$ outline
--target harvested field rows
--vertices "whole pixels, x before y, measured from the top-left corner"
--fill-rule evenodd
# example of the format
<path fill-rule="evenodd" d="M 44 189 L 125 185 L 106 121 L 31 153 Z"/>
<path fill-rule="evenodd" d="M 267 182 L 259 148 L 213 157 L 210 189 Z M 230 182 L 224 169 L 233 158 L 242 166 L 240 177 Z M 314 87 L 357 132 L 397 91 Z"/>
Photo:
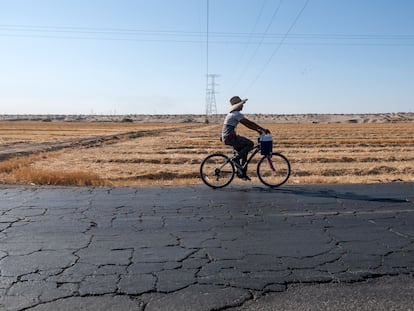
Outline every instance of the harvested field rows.
<path fill-rule="evenodd" d="M 196 123 L 182 124 L 166 124 L 66 123 L 32 123 L 29 131 L 35 131 L 36 125 L 51 127 L 42 131 L 42 139 L 61 139 L 70 135 L 74 137 L 99 135 L 132 131 L 145 133 L 98 146 L 76 147 L 35 157 L 23 165 L 31 170 L 25 178 L 14 173 L 17 169 L 2 172 L 0 163 L 0 178 L 5 183 L 33 182 L 33 175 L 58 173 L 62 175 L 78 172 L 94 174 L 95 182 L 90 183 L 118 186 L 132 186 L 150 184 L 175 184 L 200 183 L 198 176 L 199 165 L 204 157 L 213 152 L 223 152 L 231 154 L 231 149 L 219 141 L 221 125 Z M 294 183 L 362 183 L 400 181 L 414 181 L 414 123 L 368 123 L 366 124 L 266 124 L 274 136 L 274 149 L 286 155 L 292 163 L 292 175 L 289 182 Z M 240 134 L 256 139 L 255 133 L 240 126 Z M 253 182 L 257 182 L 255 175 L 255 166 L 250 166 L 248 175 L 253 177 Z M 3 133 L 0 137 L 0 142 L 12 141 L 13 137 L 6 138 Z M 82 133 L 70 130 L 71 126 L 85 129 Z M 149 128 L 157 131 L 148 133 Z M 48 129 L 53 137 L 48 137 Z M 59 126 L 64 128 L 60 134 Z M 36 141 L 34 134 L 31 139 Z"/>
<path fill-rule="evenodd" d="M 385 124 L 336 124 L 306 125 L 298 126 L 294 129 L 287 127 L 279 131 L 279 145 L 288 155 L 294 165 L 294 171 L 293 182 L 333 182 L 342 183 L 359 182 L 363 183 L 372 182 L 385 182 L 402 180 L 406 181 L 413 180 L 414 173 L 413 169 L 414 159 L 414 123 L 387 123 Z M 294 139 L 288 139 L 290 134 Z"/>
<path fill-rule="evenodd" d="M 124 133 L 150 131 L 160 129 L 184 127 L 185 124 L 148 123 L 134 124 L 135 123 L 89 122 L 32 122 L 28 121 L 24 122 L 12 122 L 2 121 L 0 124 L 0 148 L 9 147 L 14 147 L 21 144 L 35 144 L 49 142 L 59 142 L 71 139 L 76 139 L 90 137 L 113 135 Z"/>

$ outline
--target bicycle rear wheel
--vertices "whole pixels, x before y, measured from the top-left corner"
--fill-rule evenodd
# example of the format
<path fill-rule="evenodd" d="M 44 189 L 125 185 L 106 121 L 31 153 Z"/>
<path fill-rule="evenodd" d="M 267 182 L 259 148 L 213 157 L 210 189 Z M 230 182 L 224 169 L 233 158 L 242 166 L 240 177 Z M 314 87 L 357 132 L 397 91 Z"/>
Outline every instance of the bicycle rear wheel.
<path fill-rule="evenodd" d="M 270 187 L 277 187 L 283 185 L 288 179 L 290 175 L 291 171 L 290 163 L 287 158 L 283 154 L 273 152 L 271 157 L 269 156 L 265 156 L 260 159 L 257 166 L 257 174 L 261 182 L 266 185 Z"/>
<path fill-rule="evenodd" d="M 235 169 L 234 165 L 226 155 L 219 153 L 214 154 L 210 155 L 203 160 L 200 166 L 200 175 L 203 182 L 208 186 L 214 188 L 221 188 L 226 186 L 233 180 L 235 173 Z"/>

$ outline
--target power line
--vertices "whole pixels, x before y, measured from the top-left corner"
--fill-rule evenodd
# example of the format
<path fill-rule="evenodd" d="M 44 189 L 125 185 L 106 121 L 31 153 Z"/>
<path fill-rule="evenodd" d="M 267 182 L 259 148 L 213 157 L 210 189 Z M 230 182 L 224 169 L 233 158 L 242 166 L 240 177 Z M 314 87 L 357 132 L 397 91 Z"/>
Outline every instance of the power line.
<path fill-rule="evenodd" d="M 338 41 L 334 42 L 330 40 L 319 38 L 314 38 L 321 41 L 309 41 L 309 36 L 307 40 L 301 41 L 289 42 L 283 41 L 283 45 L 302 46 L 356 46 L 389 47 L 414 46 L 414 38 L 398 39 L 393 40 L 389 39 L 371 38 L 371 42 L 367 42 L 356 39 L 343 39 L 337 38 Z M 66 37 L 47 35 L 1 34 L 0 32 L 0 37 L 9 38 L 32 38 L 45 39 L 68 40 L 89 40 L 108 41 L 131 42 L 165 43 L 196 44 L 200 44 L 205 43 L 205 40 L 163 39 L 137 39 L 127 38 L 105 37 L 106 38 L 98 37 L 87 37 L 65 36 Z M 216 44 L 220 45 L 222 44 L 226 45 L 231 44 L 240 45 L 251 44 L 255 44 L 255 42 L 238 41 L 227 42 L 229 41 L 215 41 L 209 40 L 209 45 Z M 282 39 L 278 41 L 263 42 L 262 45 L 273 45 L 282 43 Z"/>
<path fill-rule="evenodd" d="M 242 59 L 243 59 L 248 47 L 249 46 L 252 39 L 255 34 L 256 28 L 261 17 L 263 13 L 265 5 L 267 1 L 268 0 L 263 0 L 262 3 L 261 7 L 257 16 L 254 24 L 249 36 L 248 35 L 248 40 L 244 46 L 244 48 L 242 52 L 239 57 L 238 61 L 235 63 L 237 64 L 236 68 L 240 68 L 239 64 L 241 63 Z"/>
<path fill-rule="evenodd" d="M 172 36 L 193 37 L 204 38 L 207 32 L 185 31 L 157 30 L 129 29 L 115 28 L 97 28 L 75 27 L 42 26 L 26 25 L 0 25 L 0 31 L 30 32 L 51 33 L 67 33 L 90 34 L 111 34 L 144 36 L 148 35 L 155 36 Z M 333 39 L 358 39 L 362 40 L 367 39 L 414 39 L 414 34 L 357 34 L 335 33 L 298 33 L 294 34 L 259 32 L 215 32 L 209 31 L 209 37 L 221 38 L 235 38 L 254 37 L 261 39 L 261 37 L 270 38 L 281 38 L 286 36 L 293 38 L 310 38 Z"/>
<path fill-rule="evenodd" d="M 209 0 L 206 0 L 206 89 L 208 89 L 208 84 L 209 66 Z"/>
<path fill-rule="evenodd" d="M 301 9 L 297 15 L 280 42 L 276 47 L 271 55 L 258 74 L 253 80 L 250 85 L 249 84 L 248 90 L 253 86 L 263 73 L 274 57 L 280 49 L 282 45 L 291 31 L 298 21 L 309 2 L 311 0 L 306 0 L 306 1 Z"/>
<path fill-rule="evenodd" d="M 246 64 L 235 85 L 243 78 L 248 68 L 255 57 L 256 56 L 259 49 L 263 43 L 265 37 L 267 33 L 274 21 L 278 12 L 279 12 L 282 2 L 282 0 L 280 0 L 279 3 L 279 4 L 274 11 L 272 15 L 271 19 L 266 28 L 265 31 L 261 37 L 259 42 L 256 47 L 256 48 L 251 56 L 249 60 Z"/>
<path fill-rule="evenodd" d="M 180 43 L 193 43 L 197 44 L 206 42 L 206 32 L 175 31 L 161 30 L 147 30 L 112 28 L 97 28 L 42 26 L 23 25 L 0 25 L 0 37 L 30 38 L 68 39 L 77 40 L 105 40 Z M 251 32 L 247 33 L 241 32 L 237 33 L 233 32 L 214 32 L 208 31 L 208 44 L 236 44 L 253 45 L 257 44 L 264 45 L 274 44 L 311 45 L 375 45 L 384 46 L 388 45 L 392 46 L 412 45 L 414 42 L 414 35 L 410 34 L 338 34 L 304 33 L 290 34 L 290 31 L 286 33 L 281 33 Z"/>

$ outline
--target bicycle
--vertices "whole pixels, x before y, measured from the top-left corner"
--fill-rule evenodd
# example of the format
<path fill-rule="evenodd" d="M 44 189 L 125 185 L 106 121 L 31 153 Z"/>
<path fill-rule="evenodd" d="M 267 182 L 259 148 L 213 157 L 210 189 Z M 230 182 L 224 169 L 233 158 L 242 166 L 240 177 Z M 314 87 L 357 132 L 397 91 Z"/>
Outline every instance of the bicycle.
<path fill-rule="evenodd" d="M 200 175 L 203 182 L 208 186 L 215 189 L 224 187 L 230 184 L 234 178 L 236 173 L 236 169 L 246 172 L 249 164 L 256 154 L 262 151 L 260 142 L 249 150 L 248 153 L 252 152 L 248 158 L 246 163 L 242 166 L 237 162 L 238 152 L 233 148 L 234 157 L 230 157 L 222 153 L 214 153 L 206 157 L 202 162 L 200 166 Z M 272 188 L 278 187 L 287 182 L 291 172 L 291 168 L 289 160 L 282 154 L 278 152 L 270 152 L 263 155 L 263 157 L 258 161 L 256 170 L 258 178 L 263 184 Z"/>

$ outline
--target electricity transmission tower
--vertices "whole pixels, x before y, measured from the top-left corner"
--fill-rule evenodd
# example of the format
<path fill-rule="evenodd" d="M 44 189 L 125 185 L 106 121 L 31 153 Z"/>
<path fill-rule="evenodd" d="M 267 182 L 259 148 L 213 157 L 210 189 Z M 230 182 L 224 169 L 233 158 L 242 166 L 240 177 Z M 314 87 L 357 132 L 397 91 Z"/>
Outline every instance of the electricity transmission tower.
<path fill-rule="evenodd" d="M 215 95 L 217 94 L 216 87 L 217 86 L 216 79 L 220 76 L 216 74 L 207 74 L 207 78 L 206 97 L 206 123 L 207 123 L 214 120 L 212 119 L 216 119 L 217 113 L 217 109 Z"/>

